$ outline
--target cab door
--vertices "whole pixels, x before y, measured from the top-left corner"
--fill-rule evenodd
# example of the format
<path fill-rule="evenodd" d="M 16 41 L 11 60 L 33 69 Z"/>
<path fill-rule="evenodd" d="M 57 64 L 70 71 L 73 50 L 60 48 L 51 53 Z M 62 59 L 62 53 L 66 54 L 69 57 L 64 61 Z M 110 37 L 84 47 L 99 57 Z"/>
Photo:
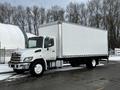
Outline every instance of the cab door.
<path fill-rule="evenodd" d="M 51 38 L 47 37 L 44 39 L 44 58 L 47 60 L 56 60 L 56 42 L 55 38 Z"/>

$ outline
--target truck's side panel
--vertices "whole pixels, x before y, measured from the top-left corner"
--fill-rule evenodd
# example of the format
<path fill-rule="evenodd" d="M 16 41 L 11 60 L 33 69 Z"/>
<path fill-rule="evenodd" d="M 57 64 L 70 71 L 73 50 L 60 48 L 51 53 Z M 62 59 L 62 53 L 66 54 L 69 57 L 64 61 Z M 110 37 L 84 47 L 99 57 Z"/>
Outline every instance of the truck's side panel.
<path fill-rule="evenodd" d="M 63 23 L 62 26 L 62 53 L 63 57 L 86 57 L 91 56 L 89 57 L 96 56 L 107 56 L 108 54 L 108 46 L 107 31 L 91 28 L 77 25 L 65 23 Z"/>

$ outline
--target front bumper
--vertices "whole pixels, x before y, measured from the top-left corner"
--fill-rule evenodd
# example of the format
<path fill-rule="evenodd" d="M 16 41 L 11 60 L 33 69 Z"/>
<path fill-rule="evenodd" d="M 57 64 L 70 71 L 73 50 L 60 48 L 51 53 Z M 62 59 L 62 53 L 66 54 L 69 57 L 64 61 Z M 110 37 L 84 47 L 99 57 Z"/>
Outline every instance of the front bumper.
<path fill-rule="evenodd" d="M 15 62 L 9 62 L 8 64 L 10 68 L 17 69 L 22 69 L 26 70 L 29 69 L 30 63 L 22 62 L 17 63 Z"/>

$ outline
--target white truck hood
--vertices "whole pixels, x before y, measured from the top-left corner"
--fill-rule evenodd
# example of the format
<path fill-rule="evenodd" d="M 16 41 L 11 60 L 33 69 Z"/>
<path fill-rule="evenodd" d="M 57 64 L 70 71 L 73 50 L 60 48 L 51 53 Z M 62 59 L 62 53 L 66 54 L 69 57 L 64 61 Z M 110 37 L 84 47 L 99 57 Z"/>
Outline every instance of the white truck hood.
<path fill-rule="evenodd" d="M 21 49 L 14 52 L 17 53 L 21 55 L 21 60 L 22 60 L 27 57 L 33 57 L 37 55 L 38 55 L 37 53 L 39 53 L 40 56 L 41 50 L 41 48 L 31 48 L 27 49 Z M 38 52 L 36 52 L 36 51 L 37 51 Z"/>
<path fill-rule="evenodd" d="M 15 53 L 22 54 L 20 55 L 24 54 L 26 54 L 29 53 L 27 54 L 35 53 L 36 50 L 41 50 L 41 48 L 31 48 L 27 49 L 20 49 L 15 51 Z"/>

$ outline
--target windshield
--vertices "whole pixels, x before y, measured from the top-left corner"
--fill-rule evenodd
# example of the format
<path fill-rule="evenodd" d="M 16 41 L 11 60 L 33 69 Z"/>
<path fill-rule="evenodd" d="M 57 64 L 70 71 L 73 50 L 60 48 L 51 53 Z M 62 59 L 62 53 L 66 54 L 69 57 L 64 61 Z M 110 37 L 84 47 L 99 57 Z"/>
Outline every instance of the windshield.
<path fill-rule="evenodd" d="M 28 43 L 28 48 L 42 48 L 43 42 L 43 37 L 31 37 L 33 38 L 29 38 Z"/>

